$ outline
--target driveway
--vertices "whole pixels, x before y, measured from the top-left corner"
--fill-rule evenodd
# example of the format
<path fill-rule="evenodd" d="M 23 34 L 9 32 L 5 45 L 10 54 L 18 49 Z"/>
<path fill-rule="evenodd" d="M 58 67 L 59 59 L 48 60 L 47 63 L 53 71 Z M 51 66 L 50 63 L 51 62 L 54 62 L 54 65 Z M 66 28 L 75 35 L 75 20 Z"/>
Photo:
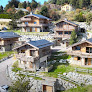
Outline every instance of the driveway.
<path fill-rule="evenodd" d="M 7 65 L 10 66 L 16 61 L 13 57 L 11 58 L 6 60 L 0 63 L 0 86 L 4 85 L 7 84 L 5 85 L 10 85 L 11 83 L 11 79 L 7 78 L 6 72 L 7 66 Z"/>

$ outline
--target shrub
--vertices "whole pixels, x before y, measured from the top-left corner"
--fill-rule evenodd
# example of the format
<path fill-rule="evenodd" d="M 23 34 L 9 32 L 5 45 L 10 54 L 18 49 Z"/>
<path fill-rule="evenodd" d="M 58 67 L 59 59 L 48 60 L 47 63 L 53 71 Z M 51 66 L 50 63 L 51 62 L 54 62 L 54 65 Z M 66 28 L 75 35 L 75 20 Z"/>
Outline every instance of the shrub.
<path fill-rule="evenodd" d="M 14 68 L 18 68 L 19 66 L 18 61 L 14 62 L 15 63 L 11 66 Z"/>
<path fill-rule="evenodd" d="M 0 18 L 8 19 L 12 18 L 8 15 L 10 14 L 0 14 Z"/>
<path fill-rule="evenodd" d="M 78 13 L 80 14 L 75 15 L 75 18 L 74 19 L 79 22 L 85 22 L 86 21 L 85 17 L 84 17 L 82 12 Z"/>

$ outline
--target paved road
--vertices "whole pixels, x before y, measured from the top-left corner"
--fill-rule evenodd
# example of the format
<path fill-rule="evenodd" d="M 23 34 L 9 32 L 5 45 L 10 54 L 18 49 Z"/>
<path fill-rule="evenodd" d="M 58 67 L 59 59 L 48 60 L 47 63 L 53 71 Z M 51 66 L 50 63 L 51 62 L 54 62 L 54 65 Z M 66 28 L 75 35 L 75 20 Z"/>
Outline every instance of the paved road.
<path fill-rule="evenodd" d="M 9 58 L 11 59 L 8 59 L 0 63 L 0 86 L 4 85 L 7 84 L 5 85 L 10 85 L 11 81 L 11 79 L 7 78 L 6 71 L 7 65 L 10 66 L 16 61 L 14 58 Z"/>

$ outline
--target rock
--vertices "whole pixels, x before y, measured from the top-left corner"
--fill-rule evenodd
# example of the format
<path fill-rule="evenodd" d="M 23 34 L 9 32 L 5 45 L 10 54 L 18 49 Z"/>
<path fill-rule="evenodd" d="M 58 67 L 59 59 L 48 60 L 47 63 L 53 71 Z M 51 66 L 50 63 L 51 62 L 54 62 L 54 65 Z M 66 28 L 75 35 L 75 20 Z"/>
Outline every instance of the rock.
<path fill-rule="evenodd" d="M 64 76 L 68 75 L 66 74 L 68 73 L 63 73 Z"/>

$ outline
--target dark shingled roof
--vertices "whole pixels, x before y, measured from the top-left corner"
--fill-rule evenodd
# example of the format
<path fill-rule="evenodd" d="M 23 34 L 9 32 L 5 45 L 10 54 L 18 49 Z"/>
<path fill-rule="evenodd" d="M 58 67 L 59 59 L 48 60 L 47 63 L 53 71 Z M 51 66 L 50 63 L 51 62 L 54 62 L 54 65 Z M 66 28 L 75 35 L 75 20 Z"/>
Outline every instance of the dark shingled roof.
<path fill-rule="evenodd" d="M 0 38 L 2 39 L 13 38 L 17 38 L 18 37 L 19 38 L 21 36 L 13 32 L 0 32 Z"/>
<path fill-rule="evenodd" d="M 25 17 L 32 16 L 43 19 L 51 20 L 51 19 L 42 15 L 34 14 L 28 14 L 30 15 L 26 15 Z"/>
<path fill-rule="evenodd" d="M 92 38 L 90 38 L 88 39 L 86 40 L 92 43 Z"/>
<path fill-rule="evenodd" d="M 77 46 L 78 45 L 86 42 L 92 44 L 92 38 L 88 38 L 90 39 L 87 39 L 83 41 L 78 42 L 70 46 L 74 47 L 72 46 Z"/>
<path fill-rule="evenodd" d="M 54 24 L 57 24 L 64 21 L 65 22 L 66 22 L 73 25 L 77 26 L 79 25 L 71 21 L 67 20 L 62 20 Z"/>
<path fill-rule="evenodd" d="M 41 48 L 49 46 L 53 45 L 52 44 L 52 43 L 44 39 L 43 40 L 31 41 L 27 43 L 31 45 L 32 45 L 40 49 Z"/>
<path fill-rule="evenodd" d="M 40 40 L 34 41 L 31 41 L 27 42 L 14 48 L 13 50 L 14 50 L 26 45 L 29 45 L 38 49 L 42 48 L 53 45 L 53 43 L 48 41 L 44 39 Z"/>

